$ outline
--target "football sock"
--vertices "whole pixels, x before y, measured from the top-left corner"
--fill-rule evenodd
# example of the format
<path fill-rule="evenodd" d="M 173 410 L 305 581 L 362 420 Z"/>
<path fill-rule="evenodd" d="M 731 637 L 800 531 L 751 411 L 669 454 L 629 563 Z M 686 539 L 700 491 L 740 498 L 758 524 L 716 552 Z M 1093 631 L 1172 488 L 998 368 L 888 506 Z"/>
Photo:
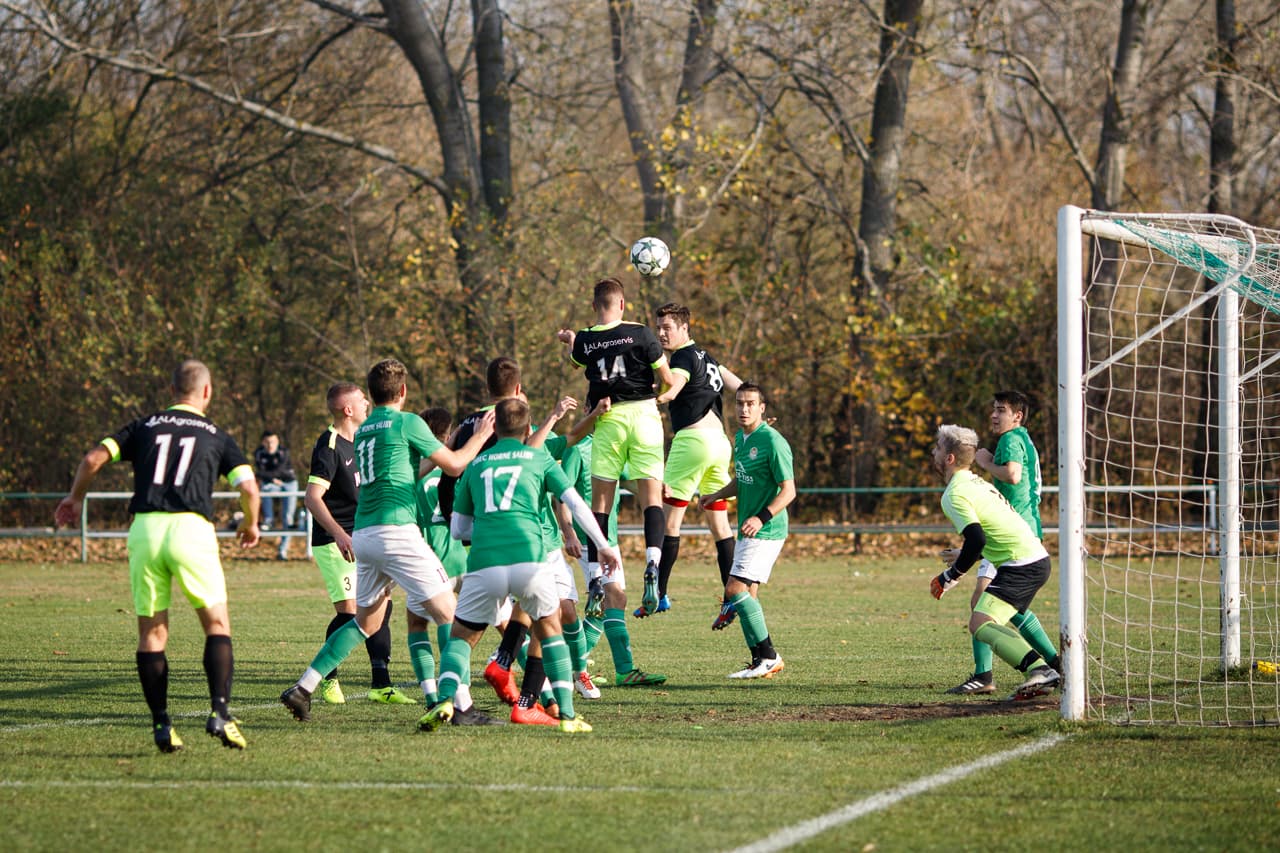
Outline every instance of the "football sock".
<path fill-rule="evenodd" d="M 588 617 L 583 621 L 584 627 L 583 631 L 585 643 L 584 659 L 589 656 L 596 647 L 604 631 L 603 619 L 595 617 Z"/>
<path fill-rule="evenodd" d="M 611 650 L 614 662 L 615 672 L 619 674 L 626 674 L 635 668 L 630 645 L 629 634 L 626 626 L 624 609 L 611 608 L 604 611 L 604 631 Z"/>
<path fill-rule="evenodd" d="M 498 649 L 496 660 L 499 665 L 509 670 L 513 664 L 516 652 L 521 646 L 525 639 L 528 628 L 514 618 L 509 620 Z"/>
<path fill-rule="evenodd" d="M 993 662 L 993 652 L 991 646 L 973 636 L 971 640 L 974 663 L 974 674 L 980 674 L 992 672 Z"/>
<path fill-rule="evenodd" d="M 326 639 L 345 624 L 355 618 L 355 613 L 336 613 L 326 628 Z M 333 679 L 338 677 L 338 671 L 336 668 L 324 676 L 327 679 Z"/>
<path fill-rule="evenodd" d="M 441 664 L 438 688 L 440 700 L 452 700 L 457 693 L 464 674 L 470 669 L 471 645 L 461 638 L 451 638 L 441 654 Z"/>
<path fill-rule="evenodd" d="M 588 562 L 592 564 L 598 564 L 599 560 L 598 549 L 593 539 L 588 537 L 586 542 Z M 603 533 L 608 536 L 609 526 L 608 528 L 610 513 L 592 512 Z"/>
<path fill-rule="evenodd" d="M 747 645 L 753 648 L 768 637 L 768 632 L 762 609 L 758 601 L 751 596 L 749 592 L 744 590 L 735 595 L 731 600 L 737 612 Z"/>
<path fill-rule="evenodd" d="M 517 704 L 523 708 L 531 708 L 538 700 L 545 677 L 542 656 L 531 655 L 527 657 L 521 687 L 520 695 Z"/>
<path fill-rule="evenodd" d="M 228 705 L 231 689 L 234 664 L 231 637 L 226 635 L 211 635 L 206 637 L 203 658 L 203 664 L 209 688 L 212 710 L 222 719 L 230 719 Z"/>
<path fill-rule="evenodd" d="M 646 562 L 660 563 L 665 524 L 665 515 L 661 505 L 645 507 L 643 513 L 644 535 L 646 550 Z"/>
<path fill-rule="evenodd" d="M 727 584 L 732 567 L 736 544 L 735 538 L 731 536 L 717 541 L 715 544 L 718 568 L 720 573 L 722 587 Z"/>
<path fill-rule="evenodd" d="M 393 602 L 388 600 L 383 621 L 379 628 L 365 640 L 366 649 L 369 657 L 371 668 L 371 688 L 378 689 L 391 686 L 391 681 L 389 675 L 389 663 L 392 647 L 390 623 L 393 606 Z"/>
<path fill-rule="evenodd" d="M 443 652 L 451 638 L 452 632 L 452 622 L 436 626 L 436 642 L 435 646 L 442 656 Z M 471 682 L 471 677 L 470 664 L 461 675 L 461 685 L 469 685 Z"/>
<path fill-rule="evenodd" d="M 1037 617 L 1031 610 L 1015 614 L 1009 622 L 1037 653 L 1046 661 L 1051 661 L 1058 657 L 1057 651 Z"/>
<path fill-rule="evenodd" d="M 313 660 L 310 668 L 319 673 L 334 671 L 357 645 L 367 639 L 357 621 L 352 619 L 329 636 Z M 307 690 L 314 690 L 314 685 L 304 685 Z"/>
<path fill-rule="evenodd" d="M 661 558 L 659 562 L 659 596 L 666 596 L 670 577 L 678 557 L 680 546 L 680 536 L 664 536 L 661 549 Z"/>
<path fill-rule="evenodd" d="M 526 666 L 526 661 L 528 657 L 531 644 L 529 635 L 526 634 L 523 642 L 516 652 L 516 660 L 522 669 Z"/>
<path fill-rule="evenodd" d="M 586 642 L 582 627 L 582 622 L 576 619 L 572 623 L 567 622 L 563 624 L 563 637 L 570 654 L 570 658 L 574 673 L 582 671 L 586 668 Z M 546 656 L 544 651 L 544 661 Z"/>
<path fill-rule="evenodd" d="M 753 657 L 758 657 L 762 659 L 770 659 L 779 657 L 773 645 L 770 637 L 766 636 L 761 642 L 751 649 Z"/>
<path fill-rule="evenodd" d="M 554 700 L 559 707 L 561 719 L 570 719 L 574 717 L 573 698 L 573 677 L 570 652 L 562 636 L 554 635 L 543 640 L 542 645 L 545 672 L 551 683 Z"/>
<path fill-rule="evenodd" d="M 424 696 L 429 704 L 434 704 L 438 699 L 438 694 L 436 676 L 436 662 L 429 632 L 409 632 L 408 637 L 408 646 L 411 663 L 416 679 L 423 690 Z"/>
<path fill-rule="evenodd" d="M 167 710 L 168 671 L 166 652 L 147 652 L 137 651 L 136 656 L 137 670 L 145 700 L 151 713 L 154 725 L 168 725 L 170 720 Z"/>
<path fill-rule="evenodd" d="M 1002 625 L 989 621 L 982 624 L 973 636 L 991 646 L 995 654 L 1011 666 L 1019 670 L 1026 666 L 1027 655 L 1035 655 L 1031 648 L 1015 630 Z"/>

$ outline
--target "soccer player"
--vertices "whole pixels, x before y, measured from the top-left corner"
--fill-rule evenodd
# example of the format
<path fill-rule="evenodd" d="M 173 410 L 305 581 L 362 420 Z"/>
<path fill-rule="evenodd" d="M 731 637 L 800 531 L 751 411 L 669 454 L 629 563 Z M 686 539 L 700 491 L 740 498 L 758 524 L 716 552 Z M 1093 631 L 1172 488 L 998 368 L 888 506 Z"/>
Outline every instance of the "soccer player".
<path fill-rule="evenodd" d="M 665 521 L 662 506 L 662 486 L 664 433 L 656 399 L 659 391 L 669 388 L 675 380 L 655 334 L 645 325 L 623 321 L 626 306 L 622 284 L 617 278 L 605 278 L 595 284 L 592 304 L 598 324 L 578 332 L 561 328 L 557 338 L 570 347 L 571 362 L 583 368 L 589 383 L 587 408 L 592 410 L 601 398 L 610 398 L 610 409 L 596 419 L 592 457 L 592 508 L 601 529 L 607 528 L 608 517 L 624 467 L 632 474 L 638 499 L 643 510 L 646 565 L 641 603 L 649 613 L 658 608 L 658 575 Z M 621 611 L 615 618 L 625 618 L 625 578 L 618 576 L 610 586 L 612 597 L 605 608 Z M 666 678 L 633 670 L 625 684 L 631 686 L 661 683 Z M 597 561 L 592 541 L 587 542 L 589 562 Z M 661 380 L 661 389 L 655 389 L 655 382 Z M 606 627 L 612 617 L 606 612 Z"/>
<path fill-rule="evenodd" d="M 677 303 L 667 303 L 657 310 L 657 336 L 668 357 L 673 377 L 672 385 L 657 398 L 659 403 L 668 403 L 673 435 L 664 470 L 665 531 L 662 545 L 658 584 L 659 602 L 655 613 L 669 610 L 668 583 L 679 553 L 680 533 L 686 509 L 694 494 L 710 494 L 730 482 L 731 445 L 724 431 L 722 389 L 736 392 L 742 381 L 690 338 L 690 309 Z M 727 584 L 735 550 L 733 532 L 728 519 L 726 500 L 713 503 L 706 512 L 707 524 L 714 541 L 722 586 Z M 717 631 L 731 622 L 735 613 L 726 600 L 712 626 Z M 639 619 L 651 614 L 643 605 L 633 613 Z"/>
<path fill-rule="evenodd" d="M 735 479 L 699 500 L 704 512 L 728 497 L 738 496 L 738 538 L 723 598 L 740 615 L 743 633 L 752 657 L 747 667 L 728 676 L 732 679 L 770 678 L 784 668 L 784 662 L 773 646 L 758 597 L 759 586 L 768 582 L 789 530 L 787 508 L 796 496 L 791 447 L 785 438 L 764 419 L 767 403 L 763 390 L 757 384 L 742 382 L 736 391 L 736 414 L 740 427 L 734 438 Z"/>
<path fill-rule="evenodd" d="M 129 509 L 133 516 L 128 538 L 131 589 L 138 628 L 136 663 L 143 694 L 152 715 L 153 737 L 158 750 L 168 753 L 183 749 L 183 741 L 173 728 L 168 710 L 168 664 L 166 654 L 171 596 L 175 579 L 195 610 L 206 637 L 203 658 L 212 707 L 206 722 L 206 732 L 229 748 L 244 749 L 247 743 L 228 707 L 234 666 L 225 582 L 212 515 L 212 496 L 217 478 L 222 475 L 240 494 L 242 517 L 237 531 L 242 548 L 258 544 L 259 492 L 253 469 L 235 441 L 205 415 L 212 396 L 211 372 L 201 361 L 185 360 L 175 369 L 172 381 L 173 402 L 167 409 L 133 421 L 89 450 L 80 462 L 69 494 L 55 508 L 55 522 L 60 525 L 77 524 L 87 489 L 104 465 L 124 459 L 132 463 L 135 486 Z"/>
<path fill-rule="evenodd" d="M 948 567 L 931 581 L 931 594 L 938 600 L 979 560 L 985 558 L 997 568 L 996 576 L 977 599 L 968 625 L 972 636 L 991 646 L 996 654 L 1027 677 L 1014 694 L 1016 698 L 1026 698 L 1048 692 L 1061 680 L 1058 672 L 1014 630 L 1007 626 L 1014 615 L 1027 612 L 1036 593 L 1049 578 L 1051 567 L 1048 553 L 1032 529 L 995 488 L 970 470 L 977 453 L 978 437 L 973 430 L 952 424 L 940 426 L 931 454 L 932 466 L 947 484 L 941 502 L 943 512 L 965 540 L 960 550 L 943 552 Z"/>
<path fill-rule="evenodd" d="M 356 616 L 356 569 L 351 539 L 359 493 L 353 436 L 368 414 L 369 402 L 362 389 L 353 383 L 342 382 L 331 385 L 326 394 L 326 405 L 332 417 L 332 424 L 319 436 L 312 451 L 310 472 L 304 496 L 304 504 L 313 518 L 312 553 L 336 613 L 326 628 L 326 639 Z M 381 625 L 365 642 L 371 668 L 370 700 L 387 704 L 414 704 L 413 700 L 393 686 L 389 674 L 391 647 L 390 621 L 392 605 L 388 602 L 386 617 Z M 335 667 L 320 683 L 320 695 L 326 703 L 341 704 L 346 702 Z"/>
<path fill-rule="evenodd" d="M 975 464 L 991 475 L 996 488 L 1031 528 L 1038 538 L 1042 538 L 1042 526 L 1040 514 L 1041 476 L 1038 453 L 1025 426 L 1031 403 L 1020 391 L 998 391 L 994 396 L 990 420 L 991 431 L 997 438 L 995 453 L 983 447 L 977 450 Z M 969 695 L 994 693 L 996 689 L 992 673 L 993 654 L 990 645 L 971 637 L 975 667 L 972 675 L 962 683 L 947 690 L 949 694 Z M 1045 660 L 1053 668 L 1060 671 L 1060 659 L 1056 649 L 1034 613 L 1029 610 L 1012 616 L 1010 623 Z M 996 574 L 996 568 L 984 559 L 979 565 L 977 581 L 971 600 L 971 610 Z M 948 552 L 947 557 L 953 561 L 955 557 Z"/>
<path fill-rule="evenodd" d="M 357 566 L 356 617 L 333 633 L 297 682 L 282 693 L 281 700 L 299 722 L 309 720 L 312 694 L 326 673 L 335 668 L 357 644 L 368 638 L 384 621 L 392 587 L 398 585 L 405 590 L 409 637 L 427 635 L 429 619 L 441 624 L 453 621 L 455 596 L 440 559 L 428 547 L 417 522 L 416 478 L 420 459 L 427 458 L 452 476 L 460 473 L 492 433 L 492 415 L 480 421 L 470 441 L 456 451 L 443 446 L 417 414 L 402 411 L 407 397 L 407 368 L 395 359 L 384 359 L 370 368 L 367 385 L 375 408 L 354 434 L 355 456 L 361 487 L 351 541 Z M 434 671 L 434 659 L 422 667 L 424 671 Z M 421 649 L 411 649 L 411 654 L 421 654 Z"/>
<path fill-rule="evenodd" d="M 608 546 L 586 503 L 571 486 L 560 467 L 545 449 L 524 445 L 530 425 L 528 404 L 516 398 L 499 402 L 495 409 L 497 443 L 468 466 L 457 487 L 451 529 L 455 538 L 473 541 L 468 558 L 468 573 L 462 587 L 451 639 L 445 651 L 440 688 L 441 699 L 419 722 L 419 727 L 429 732 L 450 721 L 455 712 L 451 699 L 474 646 L 508 595 L 516 595 L 533 622 L 532 628 L 541 643 L 544 663 L 559 709 L 559 729 L 568 733 L 589 732 L 592 728 L 575 714 L 573 703 L 572 665 L 559 620 L 559 603 L 552 571 L 548 565 L 542 523 L 544 496 L 556 497 L 566 504 L 598 547 L 606 572 L 615 571 L 621 562 L 616 551 Z"/>

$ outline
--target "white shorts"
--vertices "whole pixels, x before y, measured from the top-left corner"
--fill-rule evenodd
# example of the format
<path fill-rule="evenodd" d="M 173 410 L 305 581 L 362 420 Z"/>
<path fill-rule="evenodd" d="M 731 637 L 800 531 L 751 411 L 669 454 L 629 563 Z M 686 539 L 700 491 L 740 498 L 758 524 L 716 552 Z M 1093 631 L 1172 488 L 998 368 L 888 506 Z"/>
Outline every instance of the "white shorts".
<path fill-rule="evenodd" d="M 736 540 L 733 563 L 729 574 L 750 582 L 763 584 L 768 582 L 775 564 L 785 543 L 785 539 L 763 539 L 744 537 Z"/>
<path fill-rule="evenodd" d="M 553 572 L 558 598 L 562 601 L 567 600 L 577 603 L 579 596 L 574 577 L 562 550 L 547 553 L 547 562 Z"/>
<path fill-rule="evenodd" d="M 623 566 L 620 565 L 616 571 L 611 575 L 605 575 L 601 570 L 597 568 L 597 573 L 602 577 L 604 585 L 616 584 L 620 591 L 625 592 L 625 574 Z M 580 566 L 584 580 L 584 589 L 589 588 L 592 577 L 588 562 L 585 555 L 585 546 L 584 549 L 584 556 L 579 559 Z"/>
<path fill-rule="evenodd" d="M 367 607 L 372 605 L 395 584 L 405 590 L 407 608 L 423 618 L 429 618 L 423 604 L 441 593 L 452 593 L 451 581 L 439 559 L 427 544 L 416 524 L 402 525 L 380 525 L 359 529 L 352 534 L 352 541 L 357 567 L 356 600 L 358 606 Z"/>
<path fill-rule="evenodd" d="M 526 562 L 516 564 L 488 567 L 467 573 L 455 612 L 455 619 L 482 624 L 496 624 L 502 606 L 510 595 L 519 599 L 521 608 L 533 619 L 540 619 L 559 611 L 559 604 L 553 572 L 547 562 Z"/>
<path fill-rule="evenodd" d="M 997 567 L 987 559 L 983 558 L 980 562 L 978 567 L 977 576 L 980 579 L 994 579 L 997 575 Z"/>

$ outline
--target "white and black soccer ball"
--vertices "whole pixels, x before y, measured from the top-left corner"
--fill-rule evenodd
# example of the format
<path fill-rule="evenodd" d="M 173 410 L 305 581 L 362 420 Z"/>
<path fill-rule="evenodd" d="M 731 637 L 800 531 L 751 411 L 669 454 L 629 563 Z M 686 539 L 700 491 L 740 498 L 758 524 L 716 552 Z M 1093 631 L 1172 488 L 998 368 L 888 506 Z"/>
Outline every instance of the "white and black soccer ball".
<path fill-rule="evenodd" d="M 669 248 L 662 240 L 655 237 L 642 237 L 633 244 L 630 251 L 630 263 L 642 276 L 649 277 L 659 276 L 669 267 L 671 256 Z"/>

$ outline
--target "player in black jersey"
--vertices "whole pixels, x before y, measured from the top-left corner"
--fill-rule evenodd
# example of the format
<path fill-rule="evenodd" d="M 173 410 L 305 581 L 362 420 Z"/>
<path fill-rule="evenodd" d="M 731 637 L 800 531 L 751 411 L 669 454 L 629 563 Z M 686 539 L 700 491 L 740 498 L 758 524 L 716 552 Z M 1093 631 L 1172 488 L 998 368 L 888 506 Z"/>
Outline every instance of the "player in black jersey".
<path fill-rule="evenodd" d="M 253 469 L 234 440 L 204 415 L 212 395 L 210 371 L 201 361 L 186 360 L 173 375 L 173 404 L 165 410 L 131 422 L 90 450 L 80 462 L 69 494 L 55 508 L 55 522 L 61 526 L 78 523 L 83 499 L 93 479 L 106 464 L 123 459 L 131 462 L 136 486 L 129 508 L 134 515 L 128 538 L 131 586 L 139 633 L 136 661 L 143 692 L 152 715 L 154 740 L 161 752 L 174 752 L 184 745 L 173 729 L 167 707 L 168 665 L 165 652 L 168 636 L 168 613 L 173 583 L 177 580 L 197 613 L 206 636 L 203 662 L 209 685 L 212 708 L 205 731 L 230 748 L 245 748 L 246 742 L 228 708 L 233 670 L 233 659 L 225 583 L 212 516 L 212 496 L 217 478 L 222 475 L 239 492 L 243 518 L 237 530 L 243 548 L 258 544 L 259 493 Z"/>
<path fill-rule="evenodd" d="M 351 538 L 359 493 L 359 476 L 355 463 L 354 434 L 369 412 L 369 402 L 361 388 L 354 383 L 342 382 L 331 386 L 326 393 L 326 405 L 334 421 L 318 438 L 313 449 L 304 503 L 314 520 L 311 543 L 313 555 L 336 613 L 326 629 L 326 638 L 356 616 L 356 568 Z M 370 700 L 386 704 L 416 704 L 414 700 L 393 686 L 389 675 L 389 661 L 392 645 L 390 627 L 392 605 L 390 601 L 380 628 L 365 640 L 371 668 Z M 340 704 L 346 701 L 335 669 L 326 675 L 320 686 L 320 694 L 326 703 Z"/>
<path fill-rule="evenodd" d="M 659 572 L 659 602 L 656 612 L 663 612 L 670 607 L 667 591 L 669 579 L 679 552 L 681 526 L 687 508 L 694 495 L 709 495 L 732 481 L 732 449 L 724 429 L 721 391 L 727 387 L 732 394 L 741 384 L 741 380 L 689 337 L 690 311 L 686 306 L 668 302 L 656 311 L 658 339 L 667 354 L 674 378 L 671 386 L 658 399 L 658 403 L 668 403 L 673 435 L 666 462 L 664 477 L 665 528 Z M 721 499 L 705 510 L 707 523 L 715 544 L 722 585 L 727 583 L 734 556 L 735 536 L 727 515 L 727 502 Z M 732 606 L 722 603 L 721 612 L 712 627 L 719 630 L 733 620 Z M 633 614 L 641 619 L 653 612 L 642 607 Z"/>
<path fill-rule="evenodd" d="M 586 411 L 592 410 L 603 397 L 611 400 L 610 410 L 597 418 L 593 435 L 592 474 L 592 509 L 602 529 L 607 530 L 618 482 L 625 469 L 635 482 L 637 498 L 643 508 L 646 563 L 642 607 L 652 613 L 658 606 L 658 573 L 664 530 L 662 495 L 664 431 L 656 400 L 659 380 L 664 391 L 675 381 L 659 342 L 647 325 L 623 321 L 626 305 L 622 283 L 614 277 L 596 282 L 592 305 L 597 317 L 596 325 L 577 332 L 561 328 L 557 337 L 570 347 L 571 362 L 583 368 L 589 383 Z M 621 569 L 605 579 L 605 627 L 608 634 L 612 619 L 625 618 L 625 580 Z M 616 683 L 624 685 L 655 683 L 660 676 L 646 676 L 637 669 L 634 678 L 619 672 Z M 588 541 L 588 564 L 599 565 L 594 546 Z"/>

